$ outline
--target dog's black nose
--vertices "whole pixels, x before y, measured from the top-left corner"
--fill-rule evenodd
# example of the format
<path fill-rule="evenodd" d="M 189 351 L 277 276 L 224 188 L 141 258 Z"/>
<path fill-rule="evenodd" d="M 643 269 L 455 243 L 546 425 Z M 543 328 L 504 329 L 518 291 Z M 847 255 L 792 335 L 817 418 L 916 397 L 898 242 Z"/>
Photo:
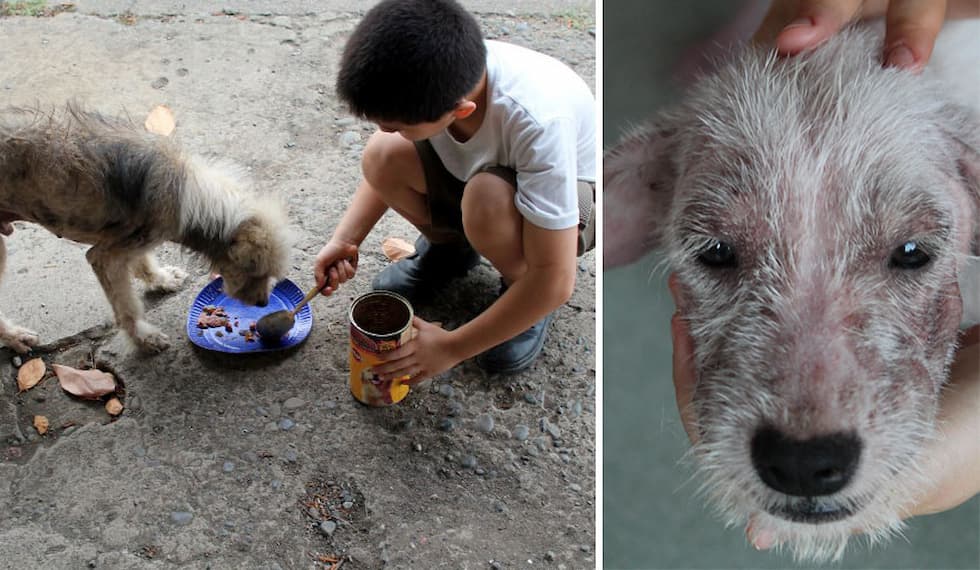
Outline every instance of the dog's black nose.
<path fill-rule="evenodd" d="M 256 306 L 260 307 L 264 307 L 268 305 L 268 300 L 261 300 L 256 303 Z"/>
<path fill-rule="evenodd" d="M 755 469 L 765 484 L 775 490 L 789 495 L 810 497 L 833 494 L 846 486 L 855 472 L 861 454 L 861 440 L 854 433 L 839 433 L 802 440 L 791 439 L 773 427 L 768 426 L 760 429 L 753 438 L 751 444 L 751 457 Z"/>

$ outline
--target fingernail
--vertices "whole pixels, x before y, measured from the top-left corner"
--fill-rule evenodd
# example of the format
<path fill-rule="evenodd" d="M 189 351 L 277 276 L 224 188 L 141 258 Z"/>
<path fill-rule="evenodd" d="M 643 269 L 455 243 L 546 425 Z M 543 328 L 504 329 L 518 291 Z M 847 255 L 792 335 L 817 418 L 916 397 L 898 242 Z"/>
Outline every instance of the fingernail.
<path fill-rule="evenodd" d="M 905 44 L 900 44 L 888 50 L 885 60 L 886 65 L 899 68 L 913 70 L 917 70 L 919 66 L 914 54 Z"/>
<path fill-rule="evenodd" d="M 814 25 L 812 18 L 808 17 L 800 17 L 788 23 L 783 29 L 785 30 L 802 27 L 809 27 Z"/>

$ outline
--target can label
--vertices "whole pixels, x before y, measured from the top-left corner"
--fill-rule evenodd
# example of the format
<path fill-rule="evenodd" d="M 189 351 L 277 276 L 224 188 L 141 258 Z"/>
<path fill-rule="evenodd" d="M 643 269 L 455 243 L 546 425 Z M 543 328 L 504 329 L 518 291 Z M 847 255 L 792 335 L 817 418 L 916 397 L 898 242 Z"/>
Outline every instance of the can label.
<path fill-rule="evenodd" d="M 403 383 L 409 376 L 383 381 L 373 371 L 373 367 L 382 362 L 378 355 L 398 348 L 411 339 L 412 331 L 413 310 L 410 303 L 399 295 L 386 291 L 374 291 L 358 297 L 352 304 L 349 312 L 350 332 L 350 388 L 353 395 L 359 401 L 370 406 L 385 406 L 394 404 L 405 398 L 409 391 L 409 386 Z"/>

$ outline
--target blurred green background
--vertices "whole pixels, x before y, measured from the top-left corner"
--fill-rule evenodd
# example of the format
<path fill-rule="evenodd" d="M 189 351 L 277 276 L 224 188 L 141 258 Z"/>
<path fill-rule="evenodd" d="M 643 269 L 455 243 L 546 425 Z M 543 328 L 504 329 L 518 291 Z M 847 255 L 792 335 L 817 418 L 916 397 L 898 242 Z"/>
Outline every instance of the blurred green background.
<path fill-rule="evenodd" d="M 631 265 L 603 272 L 603 565 L 608 569 L 813 568 L 817 566 L 796 565 L 787 553 L 757 552 L 745 541 L 742 527 L 726 529 L 695 494 L 698 482 L 691 480 L 692 469 L 679 462 L 689 445 L 678 418 L 671 379 L 669 321 L 673 307 L 666 288 L 666 274 L 654 271 L 659 259 L 651 255 Z M 693 48 L 732 25 L 741 14 L 741 28 L 752 30 L 766 3 L 753 0 L 607 0 L 603 5 L 603 143 L 608 149 L 630 125 L 637 124 L 679 97 L 678 70 L 691 66 Z M 911 520 L 904 539 L 895 539 L 869 550 L 863 543 L 853 542 L 842 563 L 826 567 L 846 569 L 980 569 L 980 502 L 976 497 L 953 511 Z"/>

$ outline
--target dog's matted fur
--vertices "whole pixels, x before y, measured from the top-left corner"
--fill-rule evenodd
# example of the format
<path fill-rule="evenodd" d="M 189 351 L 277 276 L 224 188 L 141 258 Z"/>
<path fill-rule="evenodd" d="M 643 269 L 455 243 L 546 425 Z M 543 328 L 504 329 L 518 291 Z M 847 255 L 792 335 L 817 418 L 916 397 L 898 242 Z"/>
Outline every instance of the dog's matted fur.
<path fill-rule="evenodd" d="M 921 468 L 924 448 L 941 433 L 936 421 L 939 400 L 956 348 L 964 294 L 977 296 L 976 274 L 964 270 L 980 246 L 980 71 L 976 64 L 978 22 L 949 24 L 924 74 L 881 67 L 882 26 L 864 25 L 847 29 L 811 52 L 783 59 L 760 47 L 748 47 L 696 85 L 680 105 L 624 139 L 605 159 L 604 253 L 608 264 L 624 263 L 651 248 L 662 249 L 683 290 L 682 311 L 694 339 L 697 380 L 692 406 L 699 440 L 692 450 L 707 493 L 730 524 L 751 524 L 803 558 L 839 557 L 854 530 L 875 539 L 896 531 L 911 499 L 930 485 Z"/>
<path fill-rule="evenodd" d="M 249 191 L 244 177 L 234 167 L 183 153 L 171 139 L 145 131 L 128 121 L 81 110 L 77 105 L 67 105 L 63 110 L 9 109 L 0 111 L 0 276 L 7 258 L 3 236 L 13 232 L 11 222 L 20 220 L 40 224 L 58 236 L 93 246 L 85 253 L 114 311 L 116 323 L 145 351 L 161 351 L 169 345 L 168 337 L 143 319 L 143 308 L 131 281 L 134 276 L 144 281 L 151 290 L 173 291 L 179 287 L 187 275 L 179 268 L 157 266 L 151 251 L 163 242 L 172 241 L 204 256 L 223 277 L 225 293 L 250 304 L 265 305 L 272 288 L 288 269 L 289 248 L 285 210 L 276 199 L 261 197 Z M 22 353 L 38 342 L 37 334 L 7 321 L 0 313 L 0 342 Z"/>

